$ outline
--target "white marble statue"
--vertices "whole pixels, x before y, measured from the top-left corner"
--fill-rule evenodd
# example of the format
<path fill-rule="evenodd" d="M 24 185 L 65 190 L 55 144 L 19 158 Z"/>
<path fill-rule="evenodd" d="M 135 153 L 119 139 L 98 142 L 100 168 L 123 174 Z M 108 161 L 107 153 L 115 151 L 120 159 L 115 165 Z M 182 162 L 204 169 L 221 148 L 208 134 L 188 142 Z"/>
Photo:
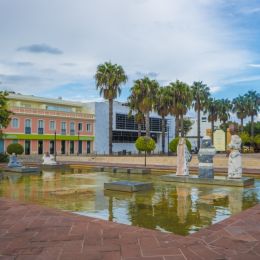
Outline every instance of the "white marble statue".
<path fill-rule="evenodd" d="M 42 160 L 43 158 L 43 163 L 41 164 L 46 165 L 56 165 L 57 163 L 54 158 L 55 157 L 47 152 L 43 155 Z"/>
<path fill-rule="evenodd" d="M 242 176 L 242 165 L 241 154 L 239 150 L 241 149 L 241 138 L 237 135 L 232 135 L 230 144 L 228 146 L 231 150 L 230 155 L 229 153 L 228 168 L 228 178 L 241 178 Z"/>
<path fill-rule="evenodd" d="M 9 158 L 8 167 L 13 168 L 17 167 L 21 167 L 23 166 L 21 162 L 22 161 L 17 160 L 17 157 L 15 153 L 11 153 L 13 154 L 9 156 Z"/>
<path fill-rule="evenodd" d="M 176 176 L 188 176 L 189 174 L 189 163 L 191 160 L 191 155 L 187 147 L 186 142 L 184 138 L 180 138 L 179 141 L 177 148 L 177 167 Z"/>

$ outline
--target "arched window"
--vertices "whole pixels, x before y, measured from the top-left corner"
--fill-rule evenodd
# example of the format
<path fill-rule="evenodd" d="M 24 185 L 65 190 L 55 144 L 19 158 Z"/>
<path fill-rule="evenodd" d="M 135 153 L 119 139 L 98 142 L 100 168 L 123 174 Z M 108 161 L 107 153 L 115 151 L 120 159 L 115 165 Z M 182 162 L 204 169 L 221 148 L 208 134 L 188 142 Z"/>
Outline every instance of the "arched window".
<path fill-rule="evenodd" d="M 19 126 L 19 122 L 17 118 L 12 118 L 12 128 L 18 128 Z"/>

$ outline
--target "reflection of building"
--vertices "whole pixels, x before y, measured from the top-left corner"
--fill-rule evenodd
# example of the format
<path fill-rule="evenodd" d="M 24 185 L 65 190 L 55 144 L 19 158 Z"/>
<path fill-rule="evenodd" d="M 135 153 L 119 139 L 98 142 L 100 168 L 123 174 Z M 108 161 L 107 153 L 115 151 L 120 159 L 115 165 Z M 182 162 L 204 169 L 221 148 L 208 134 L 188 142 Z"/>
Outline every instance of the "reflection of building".
<path fill-rule="evenodd" d="M 89 153 L 93 150 L 94 128 L 94 115 L 87 110 L 81 103 L 66 101 L 59 99 L 52 99 L 16 94 L 11 94 L 8 96 L 9 102 L 9 109 L 14 113 L 11 117 L 11 121 L 8 127 L 3 132 L 3 139 L 0 144 L 2 148 L 2 152 L 6 149 L 9 144 L 18 142 L 24 146 L 25 150 L 25 154 L 42 154 L 46 152 L 54 153 L 56 142 L 56 150 L 57 154 L 84 154 Z"/>
<path fill-rule="evenodd" d="M 138 127 L 134 119 L 134 116 L 129 116 L 129 108 L 125 103 L 114 101 L 113 112 L 113 152 L 137 152 L 135 146 L 135 142 L 138 137 Z M 109 117 L 108 102 L 90 102 L 85 105 L 92 110 L 95 115 L 96 122 L 95 135 L 95 152 L 105 154 L 103 153 L 108 153 L 109 147 L 109 141 L 108 137 L 109 133 L 108 124 Z M 151 137 L 155 140 L 157 145 L 155 152 L 158 152 L 162 150 L 162 131 L 161 118 L 158 114 L 154 113 L 150 113 L 150 127 Z M 172 116 L 169 116 L 166 118 L 167 122 L 166 131 L 169 125 L 169 139 L 171 140 L 173 137 L 174 121 Z M 166 132 L 165 140 L 165 151 L 167 152 L 168 135 Z M 142 124 L 142 135 L 145 135 L 145 124 Z"/>
<path fill-rule="evenodd" d="M 186 220 L 188 213 L 191 209 L 191 203 L 192 205 L 191 196 L 191 189 L 187 186 L 182 186 L 178 185 L 177 187 L 176 185 L 177 201 L 177 215 L 179 219 L 179 223 L 183 224 L 187 221 Z"/>

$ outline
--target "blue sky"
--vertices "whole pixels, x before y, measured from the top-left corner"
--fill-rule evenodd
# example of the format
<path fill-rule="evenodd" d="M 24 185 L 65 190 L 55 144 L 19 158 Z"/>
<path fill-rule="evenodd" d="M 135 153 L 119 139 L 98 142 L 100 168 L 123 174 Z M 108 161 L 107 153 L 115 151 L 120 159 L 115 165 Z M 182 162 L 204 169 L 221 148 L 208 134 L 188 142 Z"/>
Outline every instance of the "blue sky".
<path fill-rule="evenodd" d="M 190 84 L 194 81 L 203 80 L 211 89 L 212 95 L 217 98 L 233 98 L 250 90 L 260 90 L 260 0 L 163 0 L 159 1 L 155 0 L 54 0 L 50 1 L 40 0 L 0 0 L 0 30 L 1 34 L 0 51 L 0 88 L 11 90 L 25 94 L 30 94 L 48 97 L 57 97 L 61 96 L 65 99 L 78 100 L 100 100 L 99 93 L 95 87 L 94 75 L 98 64 L 108 61 L 122 65 L 129 78 L 128 83 L 124 86 L 120 100 L 126 100 L 133 80 L 147 75 L 158 80 L 163 86 L 177 79 L 184 81 Z"/>

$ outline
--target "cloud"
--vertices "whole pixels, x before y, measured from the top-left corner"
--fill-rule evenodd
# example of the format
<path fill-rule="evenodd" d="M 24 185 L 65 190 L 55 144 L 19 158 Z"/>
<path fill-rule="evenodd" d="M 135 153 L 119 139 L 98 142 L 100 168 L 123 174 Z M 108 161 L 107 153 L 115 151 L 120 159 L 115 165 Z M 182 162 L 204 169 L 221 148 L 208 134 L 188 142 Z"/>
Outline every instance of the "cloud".
<path fill-rule="evenodd" d="M 255 68 L 260 68 L 260 64 L 250 64 L 247 66 Z"/>
<path fill-rule="evenodd" d="M 241 11 L 241 13 L 248 14 L 255 14 L 260 12 L 260 7 L 257 7 L 253 8 L 245 8 L 239 11 Z"/>
<path fill-rule="evenodd" d="M 160 75 L 159 74 L 155 72 L 149 72 L 145 73 L 147 72 L 142 72 L 138 71 L 137 73 L 136 71 L 136 76 L 139 78 L 145 77 L 156 78 Z"/>
<path fill-rule="evenodd" d="M 31 44 L 33 45 L 24 46 L 17 48 L 17 51 L 27 52 L 34 53 L 44 53 L 56 55 L 62 54 L 63 52 L 57 48 L 52 47 L 46 44 Z"/>
<path fill-rule="evenodd" d="M 222 90 L 223 89 L 219 86 L 211 86 L 210 88 L 210 92 L 213 94 Z"/>

